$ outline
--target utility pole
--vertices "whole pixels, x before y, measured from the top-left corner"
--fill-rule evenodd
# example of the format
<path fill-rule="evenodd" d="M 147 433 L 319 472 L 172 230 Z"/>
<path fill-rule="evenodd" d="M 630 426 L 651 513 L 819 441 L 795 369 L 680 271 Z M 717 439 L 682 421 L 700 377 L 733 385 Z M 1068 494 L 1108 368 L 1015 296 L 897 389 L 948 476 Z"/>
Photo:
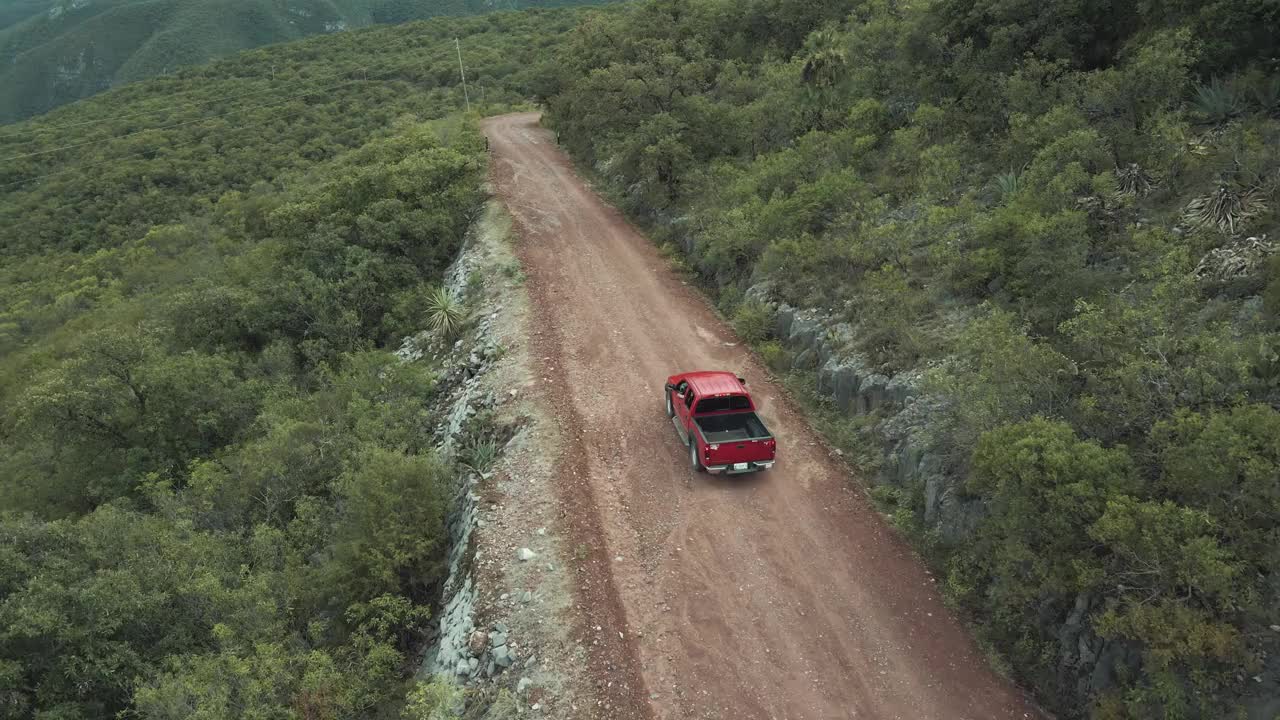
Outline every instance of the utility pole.
<path fill-rule="evenodd" d="M 462 61 L 462 57 L 460 49 L 460 42 L 458 38 L 455 38 L 455 44 L 457 51 L 459 62 L 461 79 L 464 92 L 464 100 L 466 104 L 466 111 L 470 113 L 469 96 L 467 90 L 465 73 L 465 69 Z"/>

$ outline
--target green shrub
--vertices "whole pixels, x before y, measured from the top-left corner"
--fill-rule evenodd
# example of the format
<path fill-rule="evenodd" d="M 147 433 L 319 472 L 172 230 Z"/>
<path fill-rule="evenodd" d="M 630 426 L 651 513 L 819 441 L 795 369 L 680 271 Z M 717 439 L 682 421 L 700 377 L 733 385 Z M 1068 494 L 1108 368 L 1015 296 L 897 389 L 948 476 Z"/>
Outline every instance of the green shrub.
<path fill-rule="evenodd" d="M 752 344 L 758 343 L 767 339 L 772 333 L 774 318 L 773 310 L 766 304 L 756 300 L 748 300 L 739 305 L 733 316 L 733 325 L 736 332 L 743 341 Z"/>
<path fill-rule="evenodd" d="M 434 678 L 428 681 L 417 681 L 408 696 L 407 702 L 401 714 L 402 720 L 453 720 L 461 716 L 464 705 L 464 692 L 461 687 L 444 678 Z"/>
<path fill-rule="evenodd" d="M 444 566 L 442 551 L 447 542 L 444 520 L 450 474 L 444 465 L 432 457 L 414 456 L 380 448 L 368 448 L 359 454 L 350 469 L 336 480 L 342 511 L 335 521 L 333 560 L 329 573 L 348 597 L 369 598 L 388 593 L 399 594 L 422 602 L 428 598 L 427 592 L 441 579 Z"/>
<path fill-rule="evenodd" d="M 790 368 L 791 359 L 790 354 L 777 340 L 770 340 L 761 343 L 758 347 L 758 351 L 763 361 L 769 368 L 775 372 L 781 372 Z"/>

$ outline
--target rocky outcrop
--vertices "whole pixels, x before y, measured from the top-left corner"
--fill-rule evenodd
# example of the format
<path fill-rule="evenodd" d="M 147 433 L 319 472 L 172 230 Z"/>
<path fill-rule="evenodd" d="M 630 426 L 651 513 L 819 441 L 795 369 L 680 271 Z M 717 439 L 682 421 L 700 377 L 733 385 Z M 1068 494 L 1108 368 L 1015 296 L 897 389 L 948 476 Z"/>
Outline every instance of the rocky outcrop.
<path fill-rule="evenodd" d="M 512 664 L 515 655 L 506 645 L 505 626 L 490 634 L 475 628 L 476 586 L 471 568 L 475 554 L 471 532 L 478 524 L 478 497 L 475 490 L 481 478 L 478 473 L 469 471 L 455 476 L 447 518 L 449 544 L 448 575 L 441 592 L 437 634 L 425 654 L 420 676 L 442 676 L 464 682 L 482 675 L 491 676 Z M 427 332 L 407 339 L 396 354 L 409 363 L 427 356 L 443 359 L 445 369 L 438 381 L 434 416 L 442 418 L 435 430 L 437 453 L 450 458 L 469 442 L 467 431 L 471 417 L 496 405 L 496 397 L 482 385 L 483 376 L 492 368 L 500 352 L 489 329 L 502 307 L 494 306 L 479 314 L 481 318 L 465 337 L 448 345 Z M 445 288 L 462 298 L 468 277 L 479 263 L 468 243 L 445 277 Z"/>
<path fill-rule="evenodd" d="M 773 335 L 786 351 L 783 358 L 790 370 L 809 370 L 815 372 L 815 386 L 819 395 L 829 399 L 840 412 L 850 416 L 869 416 L 883 453 L 879 471 L 871 480 L 877 484 L 919 490 L 924 496 L 924 522 L 946 542 L 961 542 L 972 534 L 985 512 L 981 503 L 964 495 L 957 479 L 947 476 L 942 459 L 929 438 L 930 420 L 942 410 L 947 399 L 922 393 L 922 371 L 910 370 L 889 374 L 876 367 L 854 349 L 856 330 L 852 325 L 816 310 L 796 308 L 773 299 L 766 283 L 747 290 L 746 297 L 769 306 L 774 310 Z"/>
<path fill-rule="evenodd" d="M 787 352 L 785 356 L 789 369 L 814 371 L 818 394 L 830 399 L 839 411 L 851 416 L 875 415 L 884 441 L 885 458 L 875 482 L 900 486 L 924 482 L 938 475 L 940 465 L 928 451 L 923 436 L 929 408 L 938 405 L 936 400 L 923 401 L 919 396 L 921 373 L 912 370 L 887 376 L 852 348 L 856 329 L 816 310 L 803 310 L 772 300 L 767 286 L 755 286 L 747 292 L 747 297 L 771 306 L 774 311 L 773 335 Z M 938 514 L 940 503 L 929 515 Z"/>

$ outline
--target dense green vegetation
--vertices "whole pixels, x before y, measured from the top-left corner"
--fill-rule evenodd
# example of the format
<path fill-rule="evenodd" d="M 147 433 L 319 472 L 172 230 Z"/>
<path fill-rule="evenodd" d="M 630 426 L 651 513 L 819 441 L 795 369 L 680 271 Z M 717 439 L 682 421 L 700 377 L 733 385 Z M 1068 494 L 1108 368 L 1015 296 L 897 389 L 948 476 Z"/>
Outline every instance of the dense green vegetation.
<path fill-rule="evenodd" d="M 825 308 L 857 328 L 856 349 L 885 372 L 926 369 L 927 390 L 944 401 L 927 430 L 959 497 L 982 501 L 982 517 L 966 538 L 948 543 L 922 522 L 923 487 L 893 492 L 945 569 L 949 595 L 983 620 L 983 633 L 1007 656 L 1014 673 L 1064 718 L 1232 718 L 1245 709 L 1262 718 L 1280 683 L 1280 551 L 1280 262 L 1272 238 L 1280 228 L 1280 8 L 1271 2 L 1159 3 L 847 0 L 839 3 L 652 0 L 589 19 L 540 86 L 562 141 L 659 239 L 690 247 L 690 260 L 746 332 L 763 340 L 773 325 L 758 303 L 741 301 L 748 286 L 763 284 L 792 306 Z"/>
<path fill-rule="evenodd" d="M 32 155 L 0 164 L 0 612 L 0 718 L 399 717 L 445 566 L 445 495 L 455 462 L 433 452 L 435 360 L 404 364 L 389 352 L 408 333 L 466 319 L 457 298 L 441 297 L 437 286 L 483 199 L 484 143 L 471 119 L 464 119 L 452 37 L 462 36 L 472 73 L 486 88 L 487 107 L 499 108 L 528 94 L 529 67 L 576 22 L 568 11 L 541 11 L 376 28 L 249 52 L 214 65 L 122 88 L 12 129 L 0 139 L 3 156 Z M 422 718 L 449 692 L 417 691 L 408 712 Z M 273 64 L 309 82 L 274 85 L 266 69 Z"/>
<path fill-rule="evenodd" d="M 292 0 L 287 3 L 259 0 L 0 0 L 0 123 L 26 118 L 118 85 L 172 72 L 251 48 L 380 23 L 398 23 L 438 16 L 470 15 L 500 10 L 593 4 L 607 0 Z M 279 67 L 275 70 L 283 88 L 293 88 L 301 77 Z"/>

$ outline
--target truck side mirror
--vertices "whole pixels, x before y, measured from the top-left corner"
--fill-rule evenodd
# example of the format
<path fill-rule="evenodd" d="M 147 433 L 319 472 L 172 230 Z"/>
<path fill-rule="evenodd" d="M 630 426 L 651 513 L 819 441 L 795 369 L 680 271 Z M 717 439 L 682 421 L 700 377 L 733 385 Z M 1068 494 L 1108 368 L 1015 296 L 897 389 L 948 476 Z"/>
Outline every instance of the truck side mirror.
<path fill-rule="evenodd" d="M 740 383 L 745 386 L 747 383 L 745 379 L 746 378 L 739 377 L 737 378 Z"/>

